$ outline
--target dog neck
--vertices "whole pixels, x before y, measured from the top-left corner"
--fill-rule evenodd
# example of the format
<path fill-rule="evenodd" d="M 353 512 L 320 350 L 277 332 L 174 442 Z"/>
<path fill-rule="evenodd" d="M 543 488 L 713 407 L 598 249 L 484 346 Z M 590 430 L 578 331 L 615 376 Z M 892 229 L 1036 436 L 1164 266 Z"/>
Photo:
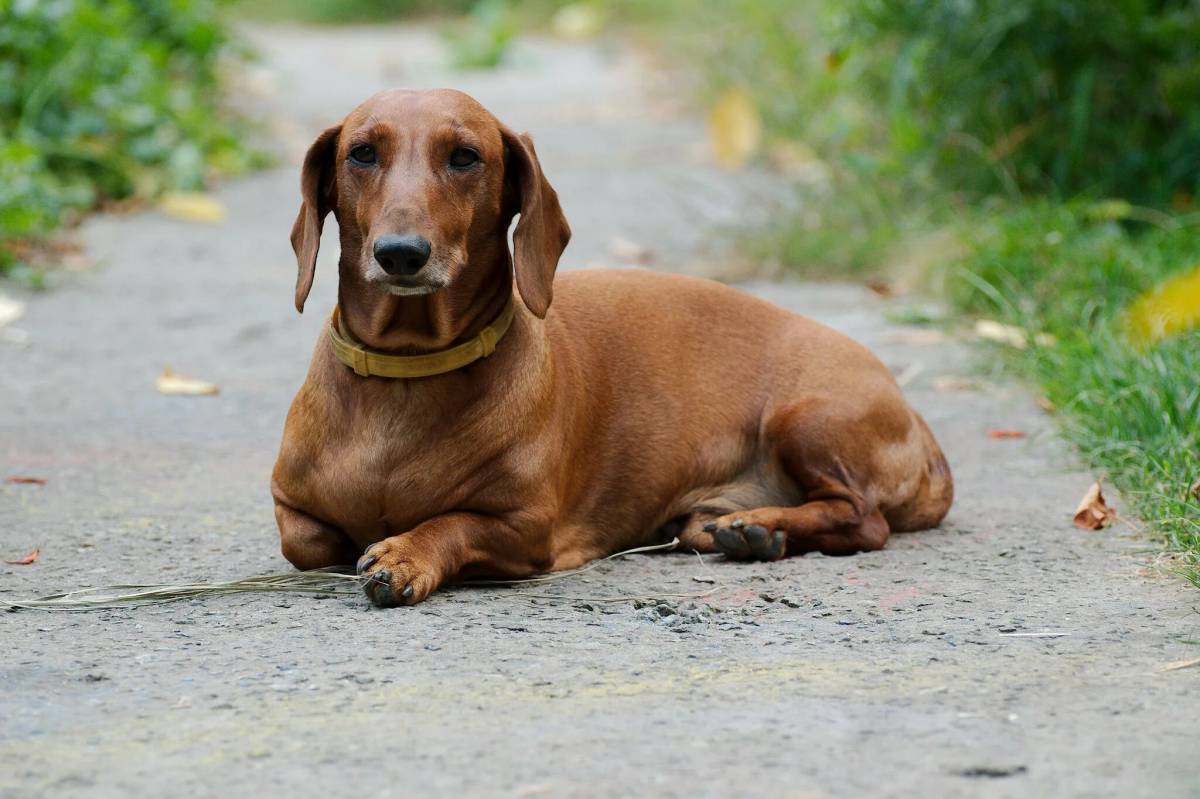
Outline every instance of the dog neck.
<path fill-rule="evenodd" d="M 414 355 L 438 352 L 473 338 L 498 318 L 512 297 L 513 285 L 511 262 L 505 249 L 503 262 L 486 265 L 470 264 L 462 270 L 452 285 L 429 294 L 413 296 L 392 295 L 379 286 L 369 285 L 356 276 L 357 264 L 342 264 L 338 292 L 339 326 L 342 331 L 371 350 L 400 355 Z"/>

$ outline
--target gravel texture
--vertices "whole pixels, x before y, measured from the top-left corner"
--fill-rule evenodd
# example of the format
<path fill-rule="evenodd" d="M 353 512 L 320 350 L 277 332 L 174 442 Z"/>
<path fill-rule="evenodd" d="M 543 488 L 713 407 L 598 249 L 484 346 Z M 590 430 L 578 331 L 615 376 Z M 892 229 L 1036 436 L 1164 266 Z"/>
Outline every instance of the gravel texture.
<path fill-rule="evenodd" d="M 374 610 L 362 596 L 243 595 L 95 613 L 0 613 L 0 797 L 252 796 L 468 795 L 473 796 L 1195 796 L 1200 784 L 1195 720 L 1200 716 L 1200 668 L 1162 671 L 1166 664 L 1200 656 L 1196 591 L 1145 566 L 1155 547 L 1128 523 L 1094 534 L 1073 529 L 1069 516 L 1093 477 L 1080 471 L 1028 391 L 979 371 L 978 356 L 956 340 L 929 342 L 886 319 L 896 304 L 855 286 L 758 282 L 748 290 L 837 327 L 875 349 L 907 382 L 907 392 L 944 445 L 958 481 L 957 504 L 940 530 L 896 536 L 885 550 L 844 559 L 809 556 L 769 565 L 684 554 L 638 555 L 606 562 L 581 575 L 530 588 L 455 588 L 413 609 Z M 227 221 L 203 226 L 148 212 L 90 220 L 81 233 L 95 267 L 27 300 L 26 345 L 0 342 L 0 473 L 45 476 L 46 486 L 0 484 L 0 558 L 42 549 L 34 566 L 0 566 L 0 598 L 14 599 L 91 585 L 212 580 L 283 571 L 267 484 L 285 414 L 333 297 L 336 241 L 330 224 L 309 313 L 297 318 L 291 303 L 294 264 L 286 238 L 299 200 L 295 161 L 310 137 L 372 91 L 390 85 L 456 85 L 474 94 L 513 127 L 531 130 L 577 234 L 563 268 L 620 262 L 630 248 L 610 247 L 617 236 L 649 249 L 655 267 L 717 274 L 737 264 L 737 250 L 718 231 L 753 219 L 779 195 L 767 175 L 724 173 L 703 160 L 704 129 L 669 97 L 675 87 L 617 45 L 521 44 L 510 66 L 490 73 L 450 73 L 436 35 L 420 29 L 250 29 L 265 58 L 247 81 L 247 103 L 264 114 L 284 165 L 221 189 Z M 166 365 L 222 385 L 219 397 L 166 397 L 154 392 L 154 377 Z M 993 427 L 1026 430 L 1024 440 L 989 439 Z"/>

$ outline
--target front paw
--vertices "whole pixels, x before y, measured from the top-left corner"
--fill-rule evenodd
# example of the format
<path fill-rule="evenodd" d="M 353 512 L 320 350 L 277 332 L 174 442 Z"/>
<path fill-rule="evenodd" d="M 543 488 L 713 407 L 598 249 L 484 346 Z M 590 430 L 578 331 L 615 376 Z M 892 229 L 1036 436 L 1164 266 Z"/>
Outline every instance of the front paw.
<path fill-rule="evenodd" d="M 367 579 L 363 584 L 364 592 L 375 605 L 382 607 L 401 605 L 412 605 L 424 600 L 437 588 L 441 581 L 436 569 L 405 536 L 393 536 L 368 547 L 357 563 L 357 573 Z"/>
<path fill-rule="evenodd" d="M 786 535 L 782 529 L 769 530 L 765 525 L 745 521 L 742 514 L 731 514 L 708 523 L 703 527 L 704 531 L 712 534 L 716 548 L 732 560 L 758 560 L 773 561 L 784 557 L 786 550 Z"/>

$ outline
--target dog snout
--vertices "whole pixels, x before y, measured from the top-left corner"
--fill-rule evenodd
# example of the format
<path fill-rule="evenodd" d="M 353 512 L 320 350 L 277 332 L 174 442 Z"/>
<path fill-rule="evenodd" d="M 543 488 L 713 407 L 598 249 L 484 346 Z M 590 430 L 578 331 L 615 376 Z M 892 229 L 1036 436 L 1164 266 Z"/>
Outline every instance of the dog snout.
<path fill-rule="evenodd" d="M 425 238 L 418 235 L 403 235 L 389 234 L 378 237 L 373 246 L 373 256 L 387 274 L 399 276 L 413 276 L 422 269 L 428 261 L 431 253 L 431 243 Z"/>

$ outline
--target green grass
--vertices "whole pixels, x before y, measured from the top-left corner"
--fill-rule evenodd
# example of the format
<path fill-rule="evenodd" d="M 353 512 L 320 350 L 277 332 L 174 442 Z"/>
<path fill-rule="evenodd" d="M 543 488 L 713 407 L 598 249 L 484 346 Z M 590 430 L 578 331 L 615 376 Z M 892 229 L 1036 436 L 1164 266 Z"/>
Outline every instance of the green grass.
<path fill-rule="evenodd" d="M 375 23 L 416 16 L 445 15 L 459 14 L 467 11 L 474 5 L 474 0 L 236 0 L 235 11 L 240 16 L 257 19 L 298 21 L 316 23 Z"/>
<path fill-rule="evenodd" d="M 1055 343 L 1006 352 L 1005 367 L 1034 383 L 1053 404 L 1063 432 L 1096 471 L 1106 473 L 1128 502 L 1126 517 L 1139 514 L 1170 549 L 1183 553 L 1189 575 L 1200 586 L 1200 498 L 1188 493 L 1200 476 L 1200 331 L 1194 330 L 1145 350 L 1125 337 L 1123 315 L 1134 298 L 1173 275 L 1200 265 L 1200 219 L 1181 216 L 1200 195 L 1200 166 L 1193 153 L 1200 138 L 1200 68 L 1195 67 L 1200 9 L 1172 0 L 1157 4 L 1126 0 L 1102 6 L 1080 0 L 1019 0 L 1013 3 L 910 3 L 816 0 L 607 0 L 606 6 L 628 13 L 676 58 L 695 66 L 697 96 L 702 103 L 729 87 L 740 87 L 754 98 L 765 126 L 764 162 L 778 145 L 798 145 L 819 159 L 828 180 L 814 184 L 797 181 L 800 209 L 747 238 L 761 258 L 810 274 L 857 277 L 896 274 L 946 293 L 955 311 L 1050 333 Z M 1135 209 L 1127 203 L 1065 199 L 1077 195 L 1134 197 L 1158 209 Z"/>
<path fill-rule="evenodd" d="M 951 264 L 947 284 L 951 300 L 961 311 L 1052 334 L 1055 343 L 1010 353 L 1009 365 L 1035 382 L 1057 410 L 1062 429 L 1096 471 L 1106 473 L 1137 513 L 1174 549 L 1185 554 L 1189 577 L 1200 586 L 1200 499 L 1189 492 L 1200 476 L 1200 328 L 1148 348 L 1137 348 L 1126 336 L 1123 314 L 1134 298 L 1172 275 L 1200 267 L 1200 220 L 1176 219 L 1158 227 L 1130 220 L 1120 204 L 1031 201 L 987 214 L 972 214 L 959 231 L 967 252 Z"/>
<path fill-rule="evenodd" d="M 1134 299 L 1174 275 L 1200 268 L 1200 215 L 1171 216 L 1119 202 L 1028 200 L 986 202 L 974 207 L 930 191 L 905 208 L 886 196 L 850 184 L 823 199 L 812 219 L 780 218 L 766 237 L 756 237 L 760 253 L 809 276 L 884 275 L 896 272 L 904 253 L 919 252 L 925 285 L 936 286 L 960 315 L 992 319 L 1051 336 L 1051 344 L 1032 344 L 1028 350 L 1002 349 L 1004 367 L 1030 381 L 1052 403 L 1061 430 L 1097 474 L 1105 474 L 1126 500 L 1125 516 L 1139 516 L 1168 549 L 1182 553 L 1187 576 L 1200 587 L 1200 497 L 1190 492 L 1200 478 L 1200 327 L 1152 346 L 1137 347 L 1126 334 L 1125 313 Z"/>
<path fill-rule="evenodd" d="M 242 124 L 222 106 L 222 58 L 238 54 L 228 37 L 218 0 L 174 0 L 170 4 L 138 0 L 62 0 L 58 2 L 0 2 L 0 274 L 13 270 L 28 253 L 36 254 L 53 229 L 91 208 L 115 200 L 152 197 L 171 189 L 201 189 L 216 174 L 238 173 L 258 165 L 259 159 L 241 144 Z"/>

